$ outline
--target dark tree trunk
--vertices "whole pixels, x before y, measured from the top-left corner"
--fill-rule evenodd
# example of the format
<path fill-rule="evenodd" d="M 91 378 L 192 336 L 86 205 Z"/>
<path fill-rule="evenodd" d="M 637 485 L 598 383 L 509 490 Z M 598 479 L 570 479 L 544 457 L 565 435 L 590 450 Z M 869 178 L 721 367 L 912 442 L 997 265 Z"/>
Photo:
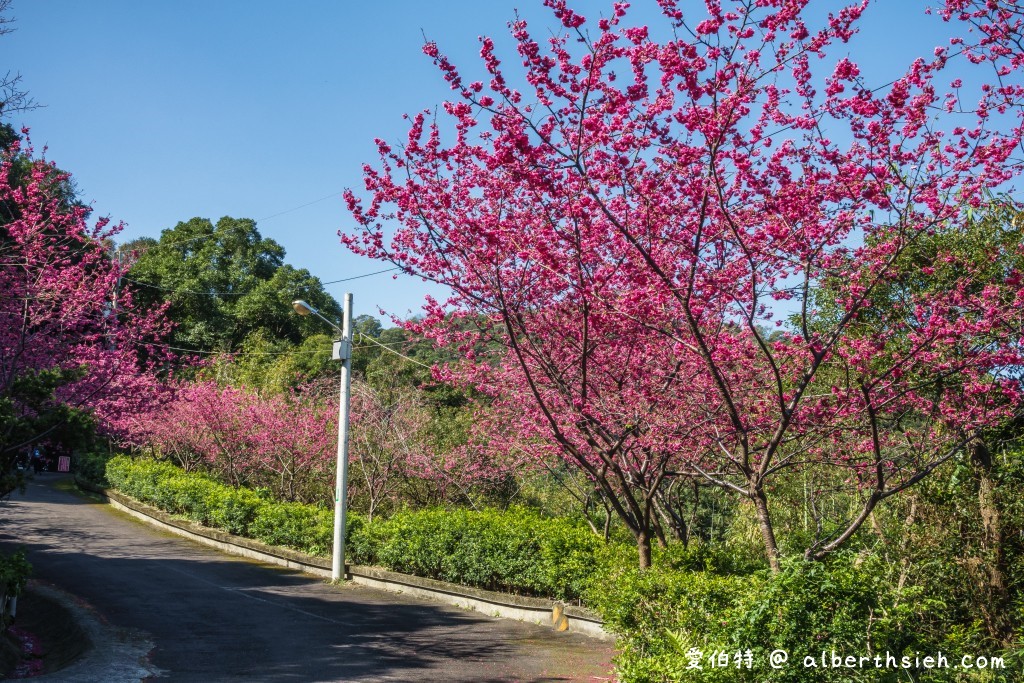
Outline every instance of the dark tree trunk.
<path fill-rule="evenodd" d="M 1010 597 L 1006 579 L 1006 563 L 1003 545 L 1003 533 L 993 472 L 992 456 L 986 444 L 980 439 L 976 439 L 970 446 L 971 463 L 978 486 L 978 503 L 983 532 L 982 541 L 985 587 L 990 607 L 984 611 L 986 624 L 991 636 L 1008 647 L 1013 639 L 1013 629 L 1008 616 L 1010 612 Z"/>
<path fill-rule="evenodd" d="M 779 559 L 779 551 L 770 516 L 766 497 L 763 489 L 756 487 L 751 490 L 751 499 L 754 505 L 761 533 L 770 567 L 773 573 L 777 573 L 781 570 Z"/>
<path fill-rule="evenodd" d="M 639 565 L 641 569 L 646 569 L 650 567 L 652 563 L 652 551 L 650 533 L 645 531 L 636 533 L 636 537 L 639 559 Z"/>

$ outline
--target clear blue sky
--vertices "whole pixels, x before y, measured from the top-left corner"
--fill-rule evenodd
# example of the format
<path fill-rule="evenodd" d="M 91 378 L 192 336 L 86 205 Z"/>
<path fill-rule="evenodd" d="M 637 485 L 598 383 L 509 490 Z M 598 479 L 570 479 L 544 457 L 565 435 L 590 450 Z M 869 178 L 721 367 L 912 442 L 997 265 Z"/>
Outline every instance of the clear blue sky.
<path fill-rule="evenodd" d="M 288 261 L 327 281 L 379 270 L 387 266 L 350 255 L 337 241 L 336 231 L 351 224 L 339 193 L 346 187 L 361 189 L 361 163 L 375 160 L 374 137 L 399 142 L 407 130 L 401 114 L 434 107 L 451 93 L 421 49 L 424 33 L 468 73 L 478 73 L 478 35 L 492 35 L 503 48 L 506 64 L 516 63 L 505 25 L 518 6 L 540 37 L 554 21 L 538 0 L 480 0 L 344 2 L 329 0 L 269 1 L 13 0 L 14 33 L 0 38 L 3 69 L 19 72 L 32 97 L 46 107 L 14 117 L 13 124 L 31 126 L 33 144 L 76 177 L 83 199 L 93 204 L 96 216 L 106 215 L 128 224 L 121 241 L 152 235 L 192 217 L 254 217 L 262 233 L 285 245 Z M 864 39 L 854 51 L 869 78 L 888 79 L 911 52 L 929 54 L 938 37 L 921 18 L 926 1 L 884 0 L 869 14 Z M 340 300 L 343 291 L 354 292 L 356 313 L 377 313 L 378 307 L 402 317 L 418 311 L 424 294 L 443 292 L 414 278 L 386 274 L 327 287 Z M 640 23 L 657 22 L 653 0 L 637 0 L 631 14 Z M 585 16 L 606 14 L 612 3 L 587 0 L 572 3 Z M 841 3 L 820 0 L 821 9 L 835 9 Z"/>

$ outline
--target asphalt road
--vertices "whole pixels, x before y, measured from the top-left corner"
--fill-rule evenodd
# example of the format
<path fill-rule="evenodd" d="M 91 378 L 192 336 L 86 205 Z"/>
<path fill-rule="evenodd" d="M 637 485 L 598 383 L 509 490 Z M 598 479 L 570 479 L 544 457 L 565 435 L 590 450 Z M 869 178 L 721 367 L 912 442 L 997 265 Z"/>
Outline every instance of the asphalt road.
<path fill-rule="evenodd" d="M 139 661 L 160 681 L 464 681 L 468 682 L 515 681 L 611 680 L 612 645 L 580 635 L 556 633 L 543 627 L 508 620 L 355 585 L 334 586 L 307 575 L 230 556 L 149 527 L 103 504 L 54 487 L 57 475 L 44 475 L 0 505 L 0 545 L 7 550 L 19 545 L 26 547 L 38 579 L 79 597 L 115 637 L 100 640 L 97 649 L 118 649 Z"/>

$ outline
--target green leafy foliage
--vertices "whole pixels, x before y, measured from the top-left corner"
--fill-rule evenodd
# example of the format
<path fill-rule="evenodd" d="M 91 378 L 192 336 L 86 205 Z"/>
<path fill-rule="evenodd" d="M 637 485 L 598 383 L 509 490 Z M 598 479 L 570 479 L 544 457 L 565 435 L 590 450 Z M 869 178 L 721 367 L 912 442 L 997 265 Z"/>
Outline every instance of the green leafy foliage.
<path fill-rule="evenodd" d="M 218 485 L 217 489 L 210 492 L 206 500 L 209 511 L 209 517 L 204 522 L 233 534 L 243 536 L 254 536 L 251 526 L 267 503 L 255 492 L 244 488 L 234 488 Z"/>
<path fill-rule="evenodd" d="M 763 578 L 721 575 L 705 571 L 677 571 L 659 566 L 642 571 L 632 563 L 622 563 L 614 570 L 600 576 L 588 590 L 586 599 L 603 617 L 606 628 L 619 635 L 618 646 L 622 650 L 616 668 L 623 681 L 649 682 L 682 679 L 689 663 L 686 652 L 690 647 L 706 648 L 709 653 L 716 646 L 731 645 L 730 620 L 742 595 L 759 590 Z M 693 680 L 715 680 L 715 678 L 694 677 Z"/>
<path fill-rule="evenodd" d="M 0 554 L 0 633 L 9 625 L 5 605 L 6 598 L 20 595 L 32 571 L 32 565 L 27 561 L 24 549 L 20 549 L 10 554 Z"/>
<path fill-rule="evenodd" d="M 105 451 L 91 450 L 75 455 L 73 462 L 73 470 L 76 477 L 100 486 L 110 485 L 106 478 L 106 464 L 114 455 Z"/>
<path fill-rule="evenodd" d="M 581 523 L 564 519 L 548 519 L 526 508 L 512 508 L 503 511 L 487 510 L 480 511 L 435 509 L 398 513 L 387 520 L 365 525 L 353 535 L 352 548 L 356 562 L 380 565 L 393 570 L 486 589 L 572 600 L 578 600 L 594 576 L 612 555 L 601 540 Z"/>
<path fill-rule="evenodd" d="M 1016 671 L 1012 652 L 966 647 L 956 633 L 940 634 L 919 629 L 920 624 L 939 617 L 946 606 L 940 598 L 917 587 L 898 588 L 890 581 L 880 559 L 845 551 L 822 563 L 793 559 L 784 561 L 780 572 L 730 573 L 728 566 L 712 560 L 701 569 L 681 570 L 671 568 L 667 557 L 645 572 L 624 563 L 597 578 L 585 596 L 604 618 L 606 627 L 620 635 L 617 673 L 624 682 L 678 681 L 768 683 L 934 681 L 1012 681 Z M 943 670 L 884 668 L 886 653 L 896 658 L 934 655 L 941 651 L 955 664 L 964 655 L 1005 656 L 1008 669 L 970 672 L 953 667 Z M 851 667 L 820 666 L 823 652 L 830 663 L 833 651 L 842 658 L 881 655 L 882 669 L 872 663 Z M 769 654 L 777 649 L 788 653 L 788 664 L 777 669 L 769 666 Z M 737 666 L 736 654 L 750 650 L 752 667 Z M 727 653 L 728 665 L 712 666 L 710 660 L 718 653 Z M 690 665 L 695 655 L 701 667 Z M 804 658 L 812 659 L 817 666 L 809 666 Z"/>
<path fill-rule="evenodd" d="M 299 503 L 274 503 L 259 506 L 249 530 L 252 537 L 267 544 L 288 547 L 317 555 L 327 555 L 331 552 L 333 540 L 333 511 Z"/>
<path fill-rule="evenodd" d="M 320 281 L 304 269 L 296 269 L 284 262 L 285 250 L 275 241 L 262 237 L 253 220 L 223 217 L 214 224 L 207 218 L 194 218 L 163 231 L 160 240 L 145 239 L 127 244 L 123 251 L 135 254 L 136 261 L 129 270 L 128 279 L 137 301 L 147 308 L 169 304 L 167 314 L 177 325 L 172 336 L 172 344 L 186 348 L 236 351 L 249 338 L 255 336 L 267 343 L 297 344 L 307 337 L 324 331 L 324 324 L 314 317 L 302 317 L 294 314 L 290 302 L 303 298 L 329 318 L 339 318 L 340 309 L 336 301 L 324 291 Z"/>
<path fill-rule="evenodd" d="M 0 555 L 0 586 L 4 587 L 6 595 L 19 595 L 32 572 L 32 565 L 27 561 L 24 549 L 19 549 L 13 553 Z"/>
<path fill-rule="evenodd" d="M 222 382 L 227 381 L 236 386 L 258 387 L 277 392 L 283 392 L 318 378 L 329 377 L 335 381 L 339 370 L 339 362 L 332 359 L 332 337 L 327 334 L 312 334 L 296 345 L 286 341 L 271 339 L 264 331 L 258 331 L 248 336 L 241 346 L 239 356 L 221 356 L 208 373 Z"/>
<path fill-rule="evenodd" d="M 22 473 L 14 467 L 16 459 L 25 453 L 32 444 L 43 438 L 51 445 L 68 451 L 89 448 L 95 439 L 96 422 L 89 411 L 60 402 L 56 398 L 60 388 L 84 376 L 84 369 L 51 368 L 43 370 L 28 370 L 14 377 L 6 391 L 0 393 L 0 495 L 5 495 L 23 484 Z"/>
<path fill-rule="evenodd" d="M 106 465 L 106 478 L 111 487 L 124 494 L 169 513 L 240 536 L 252 538 L 271 545 L 283 546 L 313 555 L 326 556 L 331 552 L 333 540 L 333 511 L 318 506 L 296 503 L 281 503 L 268 500 L 262 492 L 227 486 L 202 473 L 187 473 L 168 463 L 145 459 L 137 459 L 122 455 L 111 459 Z M 361 526 L 362 520 L 358 514 L 349 512 L 347 527 L 350 535 Z"/>

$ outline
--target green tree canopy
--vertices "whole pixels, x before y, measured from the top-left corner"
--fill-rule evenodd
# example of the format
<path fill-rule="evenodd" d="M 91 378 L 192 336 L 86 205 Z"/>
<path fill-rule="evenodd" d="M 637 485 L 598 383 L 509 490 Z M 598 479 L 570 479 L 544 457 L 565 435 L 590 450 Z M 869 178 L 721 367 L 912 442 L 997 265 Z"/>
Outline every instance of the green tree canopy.
<path fill-rule="evenodd" d="M 284 262 L 285 249 L 274 240 L 262 237 L 253 220 L 223 217 L 214 224 L 207 218 L 194 218 L 163 231 L 159 240 L 141 239 L 124 245 L 122 253 L 134 253 L 135 261 L 130 268 L 126 284 L 134 290 L 136 300 L 148 308 L 169 304 L 167 314 L 176 325 L 171 344 L 190 349 L 224 351 L 238 350 L 252 335 L 268 343 L 300 344 L 307 337 L 324 332 L 325 324 L 314 317 L 301 317 L 292 312 L 291 301 L 303 298 L 329 318 L 340 318 L 340 306 L 323 288 L 322 284 L 305 269 L 297 269 Z"/>

